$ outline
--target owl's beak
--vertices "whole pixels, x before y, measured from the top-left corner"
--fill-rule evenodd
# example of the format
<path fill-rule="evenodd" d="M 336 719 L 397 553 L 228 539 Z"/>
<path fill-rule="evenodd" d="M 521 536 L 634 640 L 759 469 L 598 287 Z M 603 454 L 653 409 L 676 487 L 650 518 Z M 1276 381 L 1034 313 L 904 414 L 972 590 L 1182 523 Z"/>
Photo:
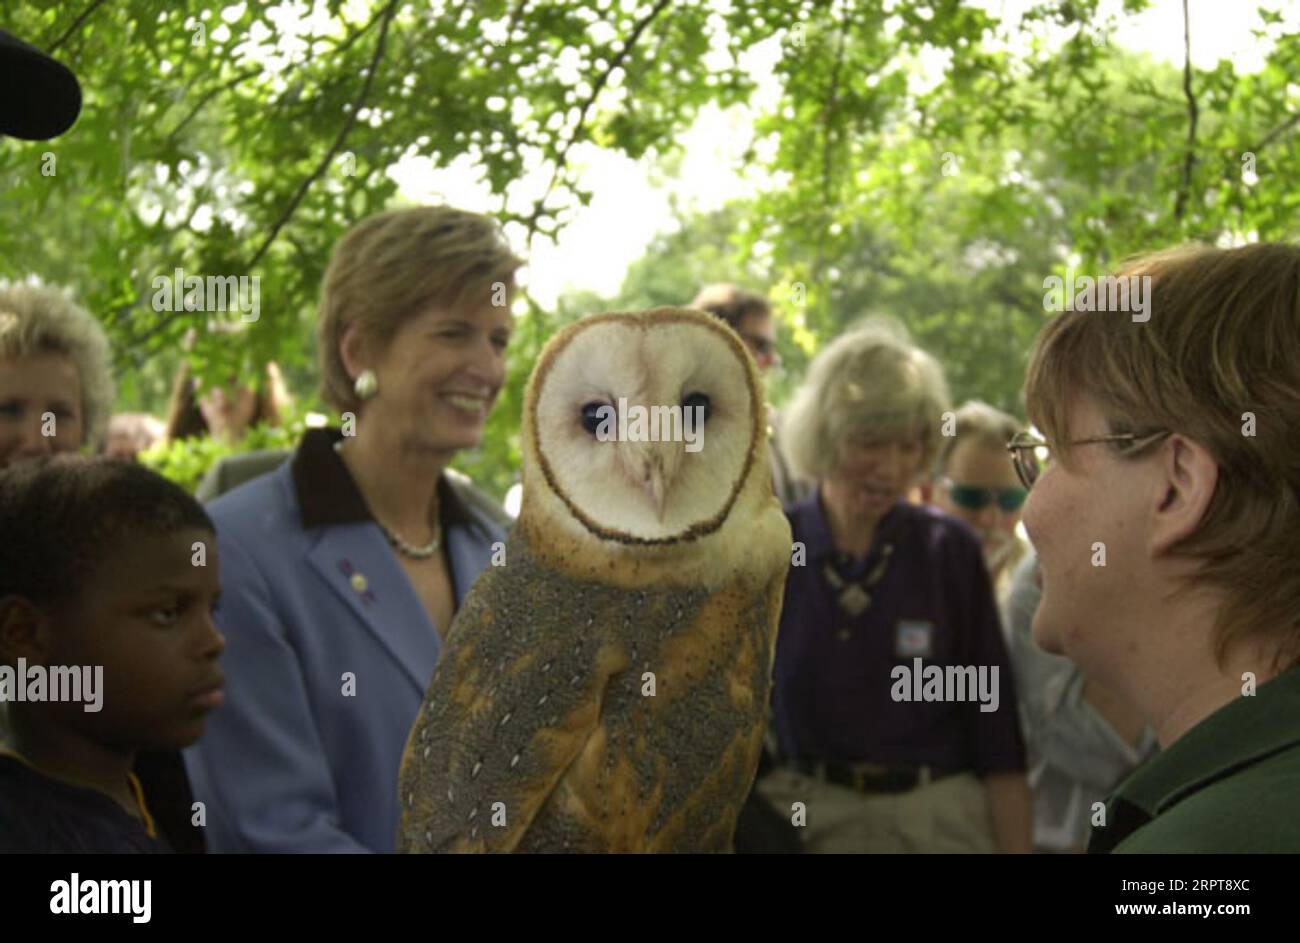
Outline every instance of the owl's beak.
<path fill-rule="evenodd" d="M 663 521 L 669 485 L 677 468 L 671 448 L 672 443 L 657 443 L 645 458 L 643 486 L 659 521 Z"/>
<path fill-rule="evenodd" d="M 647 474 L 645 482 L 645 489 L 659 521 L 663 521 L 666 494 L 665 478 L 661 462 L 653 459 L 647 469 Z"/>

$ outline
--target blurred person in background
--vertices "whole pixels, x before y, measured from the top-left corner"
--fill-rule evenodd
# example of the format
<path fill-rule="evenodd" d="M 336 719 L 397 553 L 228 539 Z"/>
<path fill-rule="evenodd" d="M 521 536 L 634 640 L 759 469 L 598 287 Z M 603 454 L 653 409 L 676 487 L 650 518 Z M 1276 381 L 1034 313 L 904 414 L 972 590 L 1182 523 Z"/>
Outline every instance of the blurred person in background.
<path fill-rule="evenodd" d="M 98 322 L 61 290 L 51 286 L 18 284 L 0 286 L 0 470 L 24 459 L 94 447 L 103 436 L 114 396 L 108 342 Z M 6 739 L 5 704 L 0 701 L 0 743 Z"/>
<path fill-rule="evenodd" d="M 873 322 L 841 335 L 817 355 L 785 415 L 786 440 L 793 468 L 818 484 L 812 496 L 787 508 L 797 549 L 788 576 L 774 667 L 774 711 L 783 765 L 759 783 L 759 792 L 787 815 L 797 801 L 806 809 L 806 826 L 795 829 L 810 852 L 1027 852 L 1031 847 L 1031 807 L 1012 675 L 980 542 L 969 529 L 936 509 L 909 504 L 904 497 L 937 455 L 949 395 L 941 366 L 892 322 Z M 897 698 L 896 669 L 912 670 L 918 659 L 931 666 L 969 666 L 997 680 L 989 700 Z"/>
<path fill-rule="evenodd" d="M 108 342 L 98 322 L 56 287 L 19 284 L 0 288 L 0 468 L 23 458 L 96 447 L 103 438 L 114 398 Z"/>
<path fill-rule="evenodd" d="M 127 461 L 135 461 L 138 454 L 147 450 L 164 439 L 166 429 L 163 423 L 155 417 L 147 413 L 120 413 L 112 416 L 109 421 L 107 434 L 101 454 Z"/>
<path fill-rule="evenodd" d="M 767 299 L 760 295 L 726 283 L 704 285 L 689 306 L 713 314 L 735 330 L 753 357 L 761 376 L 780 365 L 780 357 L 776 350 L 773 310 Z M 769 457 L 772 471 L 774 492 L 783 506 L 805 497 L 811 487 L 806 483 L 799 481 L 792 472 L 779 439 L 779 416 L 769 406 Z"/>
<path fill-rule="evenodd" d="M 999 606 L 1005 605 L 1013 572 L 1029 547 L 1017 534 L 1021 508 L 1027 495 L 1005 447 L 1024 428 L 1015 418 L 980 401 L 969 401 L 955 411 L 955 435 L 945 437 L 940 451 L 933 491 L 935 506 L 967 523 L 979 536 Z"/>
<path fill-rule="evenodd" d="M 199 381 L 190 374 L 188 363 L 182 362 L 175 378 L 169 407 L 165 438 L 169 442 L 187 438 L 209 435 L 229 444 L 237 443 L 252 426 L 260 425 L 279 426 L 291 399 L 278 367 L 274 362 L 269 362 L 256 389 L 239 383 L 232 376 L 226 384 L 200 389 Z"/>

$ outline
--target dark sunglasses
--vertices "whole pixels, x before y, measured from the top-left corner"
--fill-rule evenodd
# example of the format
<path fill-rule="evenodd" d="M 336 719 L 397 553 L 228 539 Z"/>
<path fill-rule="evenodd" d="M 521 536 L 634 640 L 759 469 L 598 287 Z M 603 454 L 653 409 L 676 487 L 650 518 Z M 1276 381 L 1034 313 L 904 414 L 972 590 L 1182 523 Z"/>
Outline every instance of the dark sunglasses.
<path fill-rule="evenodd" d="M 971 511 L 980 511 L 988 507 L 991 502 L 995 501 L 1001 510 L 1008 513 L 1020 510 L 1027 496 L 1027 489 L 1018 487 L 1000 488 L 989 488 L 955 483 L 945 479 L 944 483 L 948 488 L 952 502 L 960 508 Z"/>

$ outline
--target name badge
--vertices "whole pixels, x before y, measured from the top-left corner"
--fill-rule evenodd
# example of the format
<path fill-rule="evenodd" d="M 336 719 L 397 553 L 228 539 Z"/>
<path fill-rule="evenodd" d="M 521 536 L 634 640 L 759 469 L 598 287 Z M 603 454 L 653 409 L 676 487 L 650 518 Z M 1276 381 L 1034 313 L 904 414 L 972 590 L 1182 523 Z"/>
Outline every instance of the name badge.
<path fill-rule="evenodd" d="M 895 652 L 899 658 L 928 658 L 934 655 L 934 624 L 927 621 L 900 620 L 896 625 Z"/>

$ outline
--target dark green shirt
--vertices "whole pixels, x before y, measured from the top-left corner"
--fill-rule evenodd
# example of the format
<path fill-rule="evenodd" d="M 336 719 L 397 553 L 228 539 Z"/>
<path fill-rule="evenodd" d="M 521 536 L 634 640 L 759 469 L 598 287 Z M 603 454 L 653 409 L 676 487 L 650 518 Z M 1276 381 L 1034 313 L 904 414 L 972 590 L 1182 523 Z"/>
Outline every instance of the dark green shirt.
<path fill-rule="evenodd" d="M 1300 667 L 1295 667 L 1258 687 L 1254 696 L 1241 696 L 1212 714 L 1130 775 L 1106 801 L 1106 826 L 1094 826 L 1088 848 L 1089 853 L 1300 852 Z"/>

